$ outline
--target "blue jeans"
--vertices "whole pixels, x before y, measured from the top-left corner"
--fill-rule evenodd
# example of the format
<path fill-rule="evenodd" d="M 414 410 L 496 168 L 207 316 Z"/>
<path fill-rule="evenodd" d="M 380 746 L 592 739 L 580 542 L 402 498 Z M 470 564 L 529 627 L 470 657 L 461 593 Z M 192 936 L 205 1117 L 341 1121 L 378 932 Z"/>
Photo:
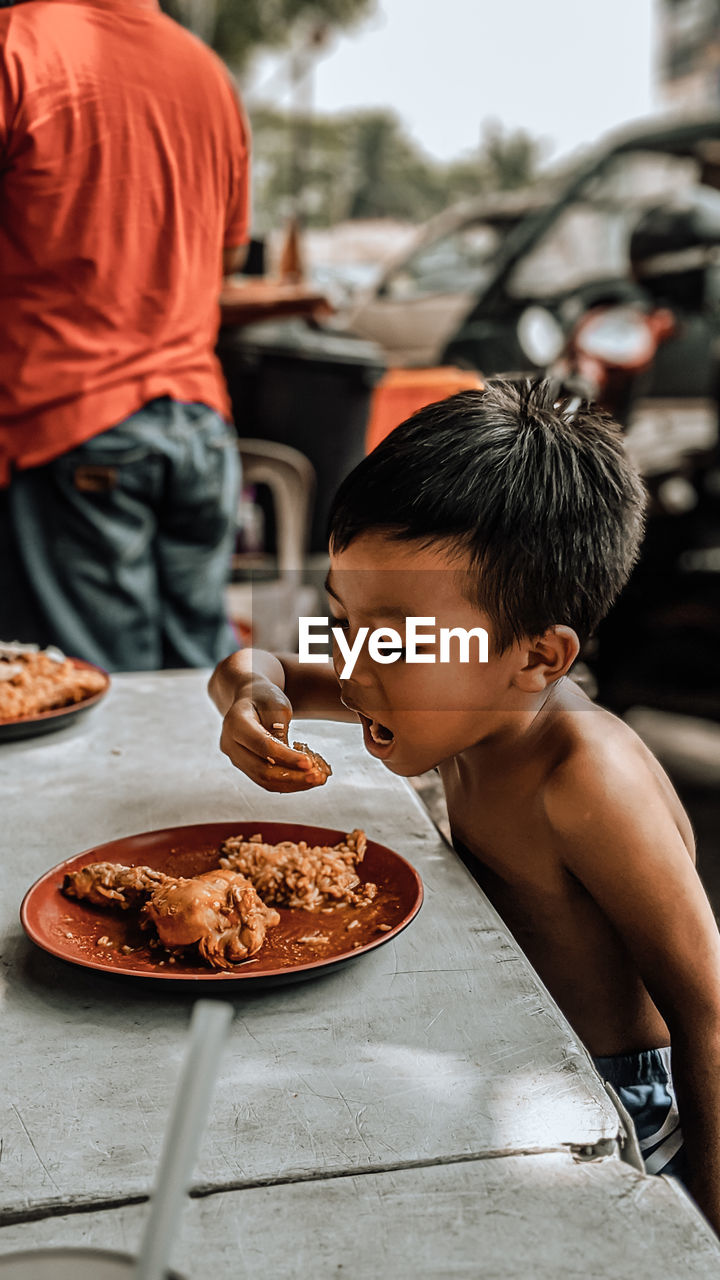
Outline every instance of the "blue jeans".
<path fill-rule="evenodd" d="M 95 662 L 111 671 L 211 666 L 238 646 L 225 616 L 224 597 L 235 533 L 239 464 L 234 430 L 213 410 L 201 404 L 184 404 L 165 397 L 150 402 L 129 418 L 43 466 L 15 472 L 4 505 L 5 530 L 0 530 L 0 552 L 10 543 L 12 563 L 0 568 L 0 639 L 18 639 L 57 644 L 68 653 Z"/>

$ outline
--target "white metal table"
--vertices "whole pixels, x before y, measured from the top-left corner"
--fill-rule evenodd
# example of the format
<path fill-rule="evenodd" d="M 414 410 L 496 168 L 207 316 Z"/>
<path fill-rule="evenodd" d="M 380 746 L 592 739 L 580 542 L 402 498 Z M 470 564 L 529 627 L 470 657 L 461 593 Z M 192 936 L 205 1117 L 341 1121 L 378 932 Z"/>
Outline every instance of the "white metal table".
<path fill-rule="evenodd" d="M 301 1278 L 375 1280 L 384 1275 L 399 1279 L 468 1280 L 658 1280 L 709 1280 L 719 1274 L 720 1244 L 672 1180 L 643 1176 L 617 1160 L 577 1164 L 568 1153 L 514 1156 L 246 1188 L 193 1198 L 186 1207 L 170 1263 L 187 1280 L 210 1276 L 223 1280 L 249 1280 L 260 1275 L 286 1280 Z M 135 1254 L 147 1215 L 146 1205 L 128 1205 L 107 1210 L 67 1214 L 0 1228 L 0 1255 L 51 1246 L 100 1248 Z"/>
<path fill-rule="evenodd" d="M 323 979 L 254 994 L 222 985 L 237 1009 L 213 1114 L 194 1179 L 198 1200 L 187 1222 L 196 1224 L 198 1246 L 214 1213 L 249 1194 L 261 1205 L 266 1186 L 303 1219 L 308 1184 L 359 1187 L 370 1205 L 391 1187 L 422 1196 L 429 1176 L 441 1214 L 444 1179 L 461 1190 L 506 1159 L 529 1174 L 542 1156 L 587 1179 L 583 1160 L 594 1156 L 612 1178 L 636 1177 L 614 1157 L 619 1121 L 585 1052 L 491 906 L 433 826 L 411 789 L 365 753 L 357 726 L 319 722 L 296 727 L 332 764 L 335 774 L 321 790 L 294 796 L 269 795 L 236 771 L 218 751 L 219 720 L 205 693 L 206 675 L 193 672 L 117 676 L 107 700 L 69 730 L 0 747 L 3 894 L 0 899 L 0 1137 L 0 1253 L 17 1247 L 17 1232 L 39 1240 L 77 1227 L 76 1214 L 105 1233 L 107 1212 L 120 1233 L 136 1212 L 121 1207 L 148 1194 L 185 1039 L 191 994 L 169 992 L 67 966 L 33 947 L 22 934 L 17 912 L 25 889 L 56 862 L 112 838 L 170 825 L 237 819 L 239 830 L 262 829 L 262 821 L 304 821 L 349 830 L 357 825 L 413 862 L 424 880 L 426 898 L 419 916 L 396 940 Z M 671 1194 L 675 1215 L 692 1231 L 707 1231 L 685 1201 Z M 225 1240 L 235 1239 L 229 1226 L 217 1245 L 220 1271 Z M 638 1200 L 648 1197 L 650 1180 L 639 1178 Z"/>

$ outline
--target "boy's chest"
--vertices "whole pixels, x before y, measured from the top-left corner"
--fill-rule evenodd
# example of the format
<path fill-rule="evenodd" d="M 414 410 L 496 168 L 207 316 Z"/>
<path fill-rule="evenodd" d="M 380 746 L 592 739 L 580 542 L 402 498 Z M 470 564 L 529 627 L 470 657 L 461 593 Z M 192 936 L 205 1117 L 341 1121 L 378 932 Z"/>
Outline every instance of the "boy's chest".
<path fill-rule="evenodd" d="M 485 784 L 460 782 L 451 770 L 443 778 L 451 830 L 454 838 L 471 856 L 471 869 L 493 898 L 501 887 L 518 897 L 533 895 L 539 908 L 541 899 L 566 899 L 571 891 L 571 879 L 557 856 L 545 819 L 541 796 L 530 791 L 522 792 L 495 779 Z"/>

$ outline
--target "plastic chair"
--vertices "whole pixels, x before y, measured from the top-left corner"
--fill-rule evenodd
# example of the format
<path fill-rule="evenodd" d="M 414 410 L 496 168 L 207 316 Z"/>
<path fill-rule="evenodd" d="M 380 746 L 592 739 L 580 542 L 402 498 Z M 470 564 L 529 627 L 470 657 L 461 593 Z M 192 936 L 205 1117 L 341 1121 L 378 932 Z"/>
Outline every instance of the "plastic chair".
<path fill-rule="evenodd" d="M 303 569 L 309 542 L 309 535 L 316 485 L 315 471 L 309 460 L 299 451 L 287 445 L 261 439 L 239 438 L 238 444 L 243 470 L 243 483 L 267 485 L 274 505 L 278 574 L 279 578 L 296 577 Z"/>
<path fill-rule="evenodd" d="M 240 438 L 238 447 L 242 463 L 244 483 L 266 485 L 270 493 L 275 515 L 277 576 L 271 580 L 230 583 L 225 591 L 228 614 L 242 641 L 270 650 L 294 650 L 297 646 L 297 620 L 300 615 L 316 613 L 316 589 L 303 582 L 305 561 L 308 548 L 316 482 L 315 472 L 311 463 L 300 451 L 281 443 L 259 439 Z"/>

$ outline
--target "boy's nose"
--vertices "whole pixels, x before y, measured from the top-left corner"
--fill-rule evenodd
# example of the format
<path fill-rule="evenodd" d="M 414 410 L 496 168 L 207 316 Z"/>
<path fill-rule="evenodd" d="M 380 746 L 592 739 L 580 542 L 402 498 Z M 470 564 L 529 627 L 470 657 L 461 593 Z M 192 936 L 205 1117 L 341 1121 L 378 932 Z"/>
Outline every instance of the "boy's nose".
<path fill-rule="evenodd" d="M 361 654 L 357 659 L 352 667 L 351 671 L 346 671 L 344 677 L 342 673 L 345 666 L 345 661 L 341 655 L 333 654 L 333 663 L 336 675 L 340 683 L 341 687 L 350 689 L 355 686 L 366 689 L 378 685 L 377 673 L 373 668 L 375 664 L 367 661 L 366 655 Z"/>
<path fill-rule="evenodd" d="M 362 710 L 362 693 L 364 687 L 367 693 L 367 687 L 360 684 L 355 680 L 339 680 L 341 697 L 345 705 L 355 710 Z"/>
<path fill-rule="evenodd" d="M 354 677 L 350 680 L 340 681 L 341 699 L 344 705 L 350 709 L 370 717 L 378 715 L 381 708 L 381 700 L 377 689 L 370 681 L 366 683 L 357 681 Z"/>

